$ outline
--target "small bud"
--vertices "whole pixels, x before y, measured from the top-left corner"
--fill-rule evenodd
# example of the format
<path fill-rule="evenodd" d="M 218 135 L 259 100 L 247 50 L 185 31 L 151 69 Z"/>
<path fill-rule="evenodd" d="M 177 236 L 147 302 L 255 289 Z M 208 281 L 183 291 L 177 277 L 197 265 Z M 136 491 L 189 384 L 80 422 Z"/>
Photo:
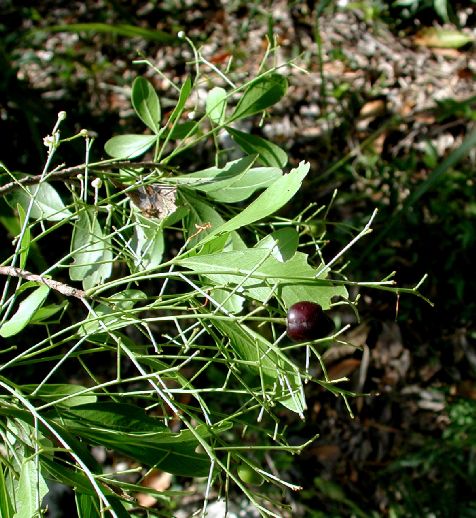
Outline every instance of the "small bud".
<path fill-rule="evenodd" d="M 98 190 L 102 185 L 102 180 L 98 177 L 93 180 L 92 180 L 91 184 L 94 189 Z"/>
<path fill-rule="evenodd" d="M 43 144 L 47 147 L 51 147 L 54 143 L 54 138 L 50 135 L 49 135 L 43 138 Z"/>
<path fill-rule="evenodd" d="M 190 120 L 194 120 L 196 116 L 196 112 L 194 111 L 192 111 L 187 114 L 187 118 Z"/>
<path fill-rule="evenodd" d="M 65 120 L 67 115 L 65 111 L 60 111 L 58 114 L 58 120 L 60 121 Z"/>
<path fill-rule="evenodd" d="M 178 38 L 180 39 L 184 39 L 185 37 L 185 32 L 183 31 L 179 31 L 177 35 Z"/>
<path fill-rule="evenodd" d="M 85 138 L 89 136 L 89 133 L 87 129 L 81 129 L 79 133 L 79 134 L 81 137 L 85 137 Z"/>

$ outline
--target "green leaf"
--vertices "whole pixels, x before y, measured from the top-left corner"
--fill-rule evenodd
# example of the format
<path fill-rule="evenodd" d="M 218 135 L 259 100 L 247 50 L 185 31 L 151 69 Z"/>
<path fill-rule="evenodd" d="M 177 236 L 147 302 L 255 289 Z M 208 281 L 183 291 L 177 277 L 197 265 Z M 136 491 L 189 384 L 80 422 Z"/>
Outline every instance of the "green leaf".
<path fill-rule="evenodd" d="M 210 240 L 216 235 L 220 233 L 230 232 L 251 224 L 273 214 L 289 201 L 300 188 L 303 180 L 309 170 L 310 164 L 306 162 L 301 162 L 297 168 L 277 180 L 240 213 L 222 225 L 213 229 L 202 241 L 204 243 Z"/>
<path fill-rule="evenodd" d="M 143 154 L 156 142 L 158 137 L 155 135 L 148 135 L 128 134 L 126 135 L 121 135 L 113 137 L 106 142 L 105 146 L 105 150 L 111 157 L 119 159 L 129 159 L 134 158 Z"/>
<path fill-rule="evenodd" d="M 38 469 L 37 463 L 35 459 L 27 460 L 23 459 L 20 476 L 16 493 L 16 513 L 13 518 L 23 518 L 37 516 L 40 510 L 37 503 L 41 503 L 44 497 L 48 493 L 48 488 L 42 474 Z"/>
<path fill-rule="evenodd" d="M 291 259 L 283 264 L 284 268 L 282 271 L 279 266 L 275 271 L 281 271 L 281 276 L 285 273 L 288 280 L 279 284 L 278 292 L 287 308 L 297 302 L 304 300 L 313 301 L 321 305 L 323 309 L 329 309 L 333 298 L 348 298 L 348 293 L 345 286 L 337 285 L 333 285 L 331 281 L 325 280 L 326 274 L 316 279 L 316 270 L 308 264 L 306 254 L 298 252 Z M 293 275 L 301 279 L 299 280 L 292 280 Z"/>
<path fill-rule="evenodd" d="M 139 117 L 154 133 L 158 134 L 161 129 L 160 123 L 161 119 L 161 109 L 159 99 L 157 94 L 151 83 L 146 79 L 142 77 L 138 77 L 133 81 L 131 99 L 134 110 Z"/>
<path fill-rule="evenodd" d="M 49 403 L 62 399 L 67 396 L 67 398 L 57 404 L 67 407 L 72 407 L 89 403 L 95 403 L 97 399 L 97 396 L 91 393 L 87 393 L 76 395 L 79 392 L 85 391 L 86 387 L 70 384 L 43 384 L 37 392 L 36 390 L 38 385 L 30 384 L 20 386 L 23 393 L 30 395 L 35 391 L 34 397 Z"/>
<path fill-rule="evenodd" d="M 299 252 L 295 253 L 292 258 L 284 262 L 273 257 L 272 250 L 265 248 L 257 248 L 233 251 L 229 251 L 206 255 L 198 255 L 182 259 L 176 262 L 182 266 L 188 268 L 212 281 L 215 285 L 226 286 L 232 289 L 239 286 L 241 294 L 263 302 L 271 296 L 274 289 L 287 307 L 302 300 L 314 301 L 319 304 L 325 309 L 329 309 L 333 297 L 347 297 L 347 292 L 344 286 L 333 286 L 331 281 L 316 277 L 316 270 L 307 263 L 307 255 Z"/>
<path fill-rule="evenodd" d="M 19 225 L 21 230 L 25 225 L 25 230 L 22 237 L 20 245 L 20 262 L 19 267 L 24 270 L 28 256 L 31 239 L 31 235 L 30 228 L 26 220 L 26 215 L 24 209 L 18 202 L 16 206 L 19 218 Z"/>
<path fill-rule="evenodd" d="M 277 145 L 263 138 L 234 129 L 230 127 L 226 127 L 226 131 L 230 134 L 233 139 L 244 152 L 248 154 L 258 154 L 258 161 L 266 166 L 282 168 L 286 166 L 288 159 L 287 153 Z"/>
<path fill-rule="evenodd" d="M 133 237 L 131 242 L 131 246 L 135 253 L 134 258 L 134 263 L 140 270 L 144 270 L 156 267 L 161 263 L 164 251 L 164 241 L 163 222 L 159 222 L 151 218 L 147 218 L 137 214 Z"/>
<path fill-rule="evenodd" d="M 434 8 L 437 13 L 442 19 L 445 23 L 450 23 L 450 19 L 449 17 L 447 0 L 434 0 Z"/>
<path fill-rule="evenodd" d="M 132 25 L 126 24 L 87 23 L 78 23 L 74 24 L 64 24 L 45 27 L 31 32 L 43 31 L 44 32 L 86 32 L 103 33 L 128 37 L 133 37 L 170 44 L 178 40 L 175 36 L 159 30 L 152 30 Z"/>
<path fill-rule="evenodd" d="M 102 302 L 93 308 L 93 312 L 89 313 L 79 330 L 81 335 L 91 335 L 98 332 L 113 331 L 128 326 L 137 321 L 137 317 L 128 315 L 128 310 L 132 309 L 136 303 L 147 298 L 143 291 L 132 289 L 128 289 L 111 296 L 106 302 Z"/>
<path fill-rule="evenodd" d="M 141 408 L 134 405 L 109 401 L 99 402 L 84 404 L 66 411 L 62 416 L 64 422 L 74 428 L 96 426 L 102 429 L 119 432 L 136 431 L 148 432 L 146 431 L 163 432 L 169 433 L 169 429 L 160 422 L 159 419 L 152 417 L 145 413 Z"/>
<path fill-rule="evenodd" d="M 91 485 L 89 480 L 83 472 L 70 469 L 60 464 L 58 460 L 52 461 L 42 456 L 41 460 L 44 471 L 48 474 L 50 478 L 71 487 L 77 492 L 89 495 L 95 498 L 96 494 Z M 109 487 L 115 484 L 112 482 L 106 486 L 98 482 L 101 487 L 102 491 L 106 496 L 113 510 L 116 514 L 118 518 L 130 518 L 130 514 L 127 512 L 117 496 L 113 493 Z M 63 429 L 61 433 L 65 433 Z M 70 437 L 67 441 L 71 441 Z"/>
<path fill-rule="evenodd" d="M 78 518 L 101 518 L 100 511 L 100 506 L 99 499 L 96 495 L 92 495 L 76 492 L 75 494 L 76 506 L 78 514 Z"/>
<path fill-rule="evenodd" d="M 41 464 L 47 478 L 54 480 L 80 491 L 80 492 L 90 494 L 95 494 L 88 478 L 82 471 L 75 471 L 64 466 L 57 460 L 54 460 L 41 456 Z"/>
<path fill-rule="evenodd" d="M 217 125 L 222 125 L 224 121 L 226 113 L 227 99 L 227 94 L 226 90 L 220 87 L 215 87 L 207 94 L 206 105 L 206 113 L 209 118 L 213 122 Z"/>
<path fill-rule="evenodd" d="M 206 193 L 211 198 L 217 201 L 225 203 L 235 203 L 245 200 L 257 190 L 266 188 L 283 175 L 281 169 L 268 167 L 256 168 L 251 167 L 257 155 L 252 155 L 227 163 L 223 168 L 213 167 L 185 175 L 176 178 L 178 185 L 185 185 L 192 189 L 199 190 Z"/>
<path fill-rule="evenodd" d="M 245 298 L 240 295 L 236 293 L 232 293 L 231 290 L 227 290 L 219 288 L 214 288 L 213 286 L 209 288 L 209 293 L 210 297 L 220 305 L 220 307 L 233 314 L 239 314 L 243 309 Z"/>
<path fill-rule="evenodd" d="M 287 81 L 285 77 L 276 73 L 270 73 L 255 80 L 247 87 L 232 115 L 229 122 L 253 115 L 266 109 L 278 102 L 285 94 L 287 89 Z"/>
<path fill-rule="evenodd" d="M 179 433 L 173 433 L 155 418 L 149 416 L 138 407 L 120 403 L 104 402 L 94 404 L 84 405 L 63 411 L 57 421 L 69 431 L 93 443 L 99 444 L 135 459 L 148 466 L 153 466 L 176 475 L 189 476 L 205 476 L 209 473 L 210 463 L 208 456 L 195 452 L 199 442 L 189 430 L 184 430 Z M 220 428 L 210 428 L 203 425 L 195 429 L 200 436 L 204 438 L 219 432 Z"/>
<path fill-rule="evenodd" d="M 282 170 L 275 167 L 260 167 L 258 168 L 251 168 L 244 173 L 239 177 L 235 179 L 222 189 L 209 192 L 209 196 L 217 201 L 224 203 L 235 203 L 243 201 L 249 198 L 255 191 L 269 187 L 271 185 L 283 175 Z"/>
<path fill-rule="evenodd" d="M 186 121 L 186 122 L 174 124 L 170 130 L 169 138 L 173 140 L 179 140 L 193 135 L 199 130 L 199 126 L 196 122 L 192 121 Z"/>
<path fill-rule="evenodd" d="M 179 119 L 183 111 L 187 100 L 189 96 L 192 89 L 192 83 L 190 77 L 187 77 L 182 86 L 180 91 L 179 98 L 176 105 L 171 114 L 169 119 L 168 124 L 172 124 L 174 122 Z M 194 122 L 190 121 L 190 124 L 194 125 Z"/>
<path fill-rule="evenodd" d="M 192 246 L 209 233 L 211 233 L 213 228 L 221 226 L 224 222 L 223 218 L 220 215 L 214 208 L 197 197 L 191 192 L 182 192 L 181 196 L 186 205 L 189 209 L 189 214 L 186 222 L 187 230 L 187 236 L 189 240 L 190 246 Z M 197 234 L 198 228 L 203 229 Z M 210 225 L 211 229 L 206 227 Z"/>
<path fill-rule="evenodd" d="M 0 516 L 3 518 L 13 518 L 14 514 L 14 509 L 12 501 L 13 489 L 12 485 L 8 483 L 7 479 L 4 472 L 2 464 L 0 467 Z"/>
<path fill-rule="evenodd" d="M 274 391 L 275 397 L 284 406 L 297 413 L 302 414 L 306 406 L 300 375 L 296 367 L 272 344 L 262 336 L 244 325 L 235 321 L 223 321 L 215 320 L 214 325 L 222 334 L 230 339 L 230 344 L 238 359 L 246 361 L 246 364 L 242 364 L 239 368 L 259 376 L 261 381 L 259 387 L 263 386 L 270 391 Z"/>
<path fill-rule="evenodd" d="M 297 250 L 299 242 L 299 233 L 293 228 L 282 228 L 270 234 L 257 243 L 254 248 L 266 249 L 270 249 L 272 256 L 280 262 L 284 262 L 290 260 L 295 254 Z"/>
<path fill-rule="evenodd" d="M 11 236 L 17 236 L 21 233 L 21 228 L 19 224 L 19 220 L 9 208 L 14 206 L 12 199 L 7 205 L 6 196 L 4 198 L 0 198 L 0 223 L 7 231 Z M 40 253 L 38 244 L 34 241 L 30 241 L 29 248 L 28 250 L 30 259 L 32 260 L 39 270 L 46 270 L 48 267 L 42 254 Z"/>
<path fill-rule="evenodd" d="M 25 328 L 31 320 L 37 311 L 43 304 L 49 292 L 49 288 L 42 284 L 26 297 L 19 305 L 18 309 L 12 317 L 0 327 L 0 336 L 5 338 L 17 334 Z"/>
<path fill-rule="evenodd" d="M 214 230 L 224 224 L 224 220 L 220 215 L 210 204 L 206 203 L 196 196 L 191 192 L 181 192 L 182 200 L 189 210 L 188 216 L 186 222 L 188 242 L 191 247 L 206 236 L 212 233 L 215 235 Z M 227 246 L 237 248 L 246 247 L 241 238 L 237 233 L 231 233 L 219 242 L 219 248 L 220 250 Z M 201 229 L 199 233 L 198 229 Z"/>
<path fill-rule="evenodd" d="M 47 306 L 43 306 L 37 310 L 37 311 L 33 316 L 29 324 L 41 324 L 48 320 L 53 316 L 59 312 L 64 310 L 68 305 L 68 301 L 64 300 L 59 304 L 52 304 Z"/>
<path fill-rule="evenodd" d="M 73 262 L 69 269 L 69 273 L 71 280 L 81 281 L 85 290 L 89 289 L 100 284 L 111 275 L 112 269 L 112 256 L 110 238 L 105 236 L 97 219 L 97 214 L 93 209 L 81 211 L 74 226 L 71 247 L 71 255 Z"/>
<path fill-rule="evenodd" d="M 182 185 L 205 192 L 220 190 L 236 180 L 236 178 L 245 173 L 253 164 L 256 159 L 256 155 L 252 155 L 228 162 L 224 167 L 213 167 L 182 175 L 176 178 L 178 184 Z"/>
<path fill-rule="evenodd" d="M 16 204 L 20 204 L 26 214 L 31 199 L 33 199 L 32 209 L 31 207 L 30 217 L 35 220 L 45 219 L 51 221 L 61 221 L 70 217 L 71 213 L 65 206 L 58 193 L 50 184 L 43 182 L 33 186 L 23 186 L 22 189 L 18 189 L 12 193 L 10 199 L 14 208 Z"/>
<path fill-rule="evenodd" d="M 93 431 L 88 428 L 75 431 L 82 437 L 96 444 L 100 444 L 121 454 L 132 458 L 150 467 L 154 467 L 179 476 L 196 477 L 208 476 L 210 468 L 210 460 L 207 455 L 196 453 L 198 441 L 185 441 L 179 440 L 175 444 L 170 441 L 174 438 L 178 438 L 183 432 L 176 434 L 168 432 L 149 433 L 145 435 L 139 431 L 122 432 L 121 434 L 114 433 L 108 430 L 101 430 L 97 429 Z"/>

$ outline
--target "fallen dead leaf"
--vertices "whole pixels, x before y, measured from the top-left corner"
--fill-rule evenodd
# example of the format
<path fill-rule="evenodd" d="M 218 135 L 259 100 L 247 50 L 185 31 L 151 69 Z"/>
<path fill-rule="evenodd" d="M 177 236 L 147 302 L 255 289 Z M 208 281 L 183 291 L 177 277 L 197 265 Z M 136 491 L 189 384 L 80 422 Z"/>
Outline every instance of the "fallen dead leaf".
<path fill-rule="evenodd" d="M 328 463 L 334 463 L 340 457 L 341 453 L 340 446 L 333 444 L 326 444 L 324 445 L 320 445 L 312 449 L 312 454 L 316 457 L 318 461 L 325 464 Z"/>
<path fill-rule="evenodd" d="M 332 366 L 328 370 L 328 376 L 330 380 L 335 380 L 340 378 L 349 376 L 351 374 L 360 366 L 361 360 L 353 358 L 347 358 Z"/>
<path fill-rule="evenodd" d="M 141 485 L 158 491 L 162 492 L 168 489 L 171 484 L 172 476 L 170 473 L 154 470 L 146 476 L 143 480 Z M 151 507 L 156 504 L 156 499 L 152 495 L 145 493 L 139 493 L 137 496 L 137 500 L 138 504 L 144 507 Z"/>
<path fill-rule="evenodd" d="M 381 115 L 385 113 L 386 109 L 386 105 L 384 100 L 380 99 L 376 99 L 368 102 L 363 105 L 359 113 L 359 118 L 362 119 L 373 118 Z"/>

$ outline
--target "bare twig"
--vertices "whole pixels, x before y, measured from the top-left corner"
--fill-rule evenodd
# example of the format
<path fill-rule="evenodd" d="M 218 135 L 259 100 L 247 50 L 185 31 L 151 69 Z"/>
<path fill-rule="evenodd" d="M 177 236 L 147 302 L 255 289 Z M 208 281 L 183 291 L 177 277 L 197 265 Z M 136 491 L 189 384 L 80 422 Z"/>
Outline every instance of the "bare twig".
<path fill-rule="evenodd" d="M 80 289 L 75 288 L 55 280 L 32 273 L 17 267 L 7 266 L 0 266 L 0 275 L 22 278 L 31 281 L 39 282 L 64 295 L 70 297 L 74 297 L 79 299 L 83 299 L 87 297 L 86 292 Z"/>
<path fill-rule="evenodd" d="M 126 168 L 150 168 L 155 167 L 165 168 L 167 167 L 155 162 L 142 162 L 116 161 L 115 162 L 90 164 L 83 164 L 63 169 L 59 169 L 48 174 L 46 179 L 44 175 L 27 176 L 8 183 L 0 187 L 0 196 L 4 196 L 15 189 L 23 186 L 34 185 L 46 180 L 51 181 L 56 181 L 70 179 L 75 179 L 75 176 L 81 173 L 87 168 L 91 170 L 106 171 L 111 169 Z"/>

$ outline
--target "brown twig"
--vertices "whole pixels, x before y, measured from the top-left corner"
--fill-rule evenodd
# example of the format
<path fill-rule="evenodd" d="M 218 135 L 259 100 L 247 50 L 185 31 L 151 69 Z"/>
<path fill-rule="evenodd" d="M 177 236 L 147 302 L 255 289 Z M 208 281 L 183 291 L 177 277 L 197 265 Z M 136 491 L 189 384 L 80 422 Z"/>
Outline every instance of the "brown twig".
<path fill-rule="evenodd" d="M 87 297 L 86 292 L 84 291 L 46 277 L 29 272 L 20 268 L 8 266 L 0 266 L 0 275 L 3 275 L 21 278 L 31 281 L 39 282 L 64 295 L 70 297 L 74 297 L 79 299 L 83 299 Z"/>
<path fill-rule="evenodd" d="M 46 177 L 43 175 L 27 176 L 8 183 L 0 187 L 0 196 L 4 196 L 15 189 L 23 186 L 34 185 L 46 180 L 49 181 L 55 181 L 69 179 L 74 179 L 75 176 L 85 171 L 85 169 L 104 171 L 109 169 L 128 168 L 146 168 L 159 167 L 164 168 L 164 166 L 155 162 L 142 162 L 116 161 L 116 162 L 93 164 L 83 164 L 51 172 Z"/>

